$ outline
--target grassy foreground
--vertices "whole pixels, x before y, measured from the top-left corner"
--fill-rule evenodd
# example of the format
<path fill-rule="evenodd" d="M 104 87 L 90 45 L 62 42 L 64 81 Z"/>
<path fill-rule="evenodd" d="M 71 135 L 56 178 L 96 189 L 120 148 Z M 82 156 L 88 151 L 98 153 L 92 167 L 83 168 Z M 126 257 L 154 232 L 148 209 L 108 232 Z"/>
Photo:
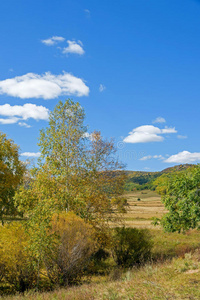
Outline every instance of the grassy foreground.
<path fill-rule="evenodd" d="M 193 255 L 189 253 L 182 258 L 173 259 L 171 262 L 167 261 L 161 264 L 149 264 L 142 268 L 130 270 L 122 274 L 119 269 L 111 275 L 117 279 L 113 280 L 110 274 L 110 281 L 107 277 L 100 283 L 84 284 L 78 287 L 74 287 L 66 289 L 59 289 L 59 290 L 47 293 L 36 293 L 30 292 L 24 295 L 12 296 L 7 296 L 6 299 L 15 299 L 13 300 L 28 299 L 32 300 L 39 299 L 64 299 L 68 300 L 91 299 L 102 299 L 106 300 L 110 299 L 114 300 L 121 299 L 194 299 L 200 299 L 200 291 L 199 287 L 200 283 L 200 252 L 196 251 Z"/>
<path fill-rule="evenodd" d="M 31 291 L 23 295 L 7 296 L 1 298 L 13 300 L 28 299 L 32 300 L 41 299 L 65 299 L 69 300 L 96 299 L 110 300 L 125 299 L 153 299 L 200 299 L 200 232 L 196 230 L 189 231 L 185 234 L 171 233 L 164 233 L 160 227 L 156 228 L 150 224 L 152 216 L 161 216 L 165 211 L 159 197 L 155 192 L 149 191 L 137 191 L 128 194 L 129 209 L 128 213 L 124 215 L 126 226 L 142 228 L 148 228 L 153 240 L 152 259 L 148 264 L 141 268 L 123 271 L 115 266 L 105 275 L 98 276 L 94 275 L 90 278 L 90 283 L 87 282 L 88 278 L 84 278 L 85 282 L 81 285 L 44 293 Z"/>

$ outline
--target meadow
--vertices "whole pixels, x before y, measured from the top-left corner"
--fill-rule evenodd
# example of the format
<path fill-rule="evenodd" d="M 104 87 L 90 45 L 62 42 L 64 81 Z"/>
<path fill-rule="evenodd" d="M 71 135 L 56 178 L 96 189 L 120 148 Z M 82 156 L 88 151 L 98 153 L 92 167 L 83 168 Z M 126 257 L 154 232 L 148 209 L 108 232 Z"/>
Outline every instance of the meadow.
<path fill-rule="evenodd" d="M 154 191 L 146 190 L 142 190 L 144 191 L 136 191 L 127 193 L 125 196 L 128 202 L 128 207 L 127 212 L 123 217 L 126 226 L 131 227 L 154 229 L 155 228 L 152 224 L 152 218 L 155 217 L 161 218 L 162 216 L 166 211 L 161 201 L 161 197 Z"/>

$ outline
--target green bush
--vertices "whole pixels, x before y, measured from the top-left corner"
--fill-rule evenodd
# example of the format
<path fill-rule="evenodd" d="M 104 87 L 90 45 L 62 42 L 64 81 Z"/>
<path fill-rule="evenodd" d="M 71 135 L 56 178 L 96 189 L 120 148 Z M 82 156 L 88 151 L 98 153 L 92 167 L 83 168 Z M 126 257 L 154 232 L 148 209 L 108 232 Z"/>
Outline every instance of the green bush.
<path fill-rule="evenodd" d="M 119 227 L 114 229 L 113 244 L 113 255 L 114 259 L 119 266 L 127 267 L 131 267 L 135 265 L 138 265 L 143 263 L 149 259 L 151 255 L 151 250 L 153 245 L 150 233 L 147 229 L 125 228 L 126 227 L 119 228 Z"/>

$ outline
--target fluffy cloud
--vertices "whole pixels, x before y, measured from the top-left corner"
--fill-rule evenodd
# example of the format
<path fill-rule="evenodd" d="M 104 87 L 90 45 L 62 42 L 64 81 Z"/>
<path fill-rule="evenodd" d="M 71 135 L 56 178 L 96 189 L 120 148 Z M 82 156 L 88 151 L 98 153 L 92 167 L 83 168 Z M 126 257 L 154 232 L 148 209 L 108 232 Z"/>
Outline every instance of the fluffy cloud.
<path fill-rule="evenodd" d="M 107 88 L 102 84 L 100 84 L 99 89 L 100 92 L 102 92 Z"/>
<path fill-rule="evenodd" d="M 164 161 L 167 163 L 181 163 L 179 164 L 186 163 L 191 163 L 200 161 L 200 153 L 196 152 L 192 153 L 187 151 L 183 151 L 171 156 Z"/>
<path fill-rule="evenodd" d="M 27 103 L 22 106 L 18 105 L 10 106 L 12 105 L 8 104 L 0 105 L 0 115 L 8 117 L 19 117 L 23 119 L 24 120 L 31 118 L 38 120 L 48 120 L 49 115 L 49 111 L 46 107 L 42 106 L 38 106 L 34 104 L 28 103 Z"/>
<path fill-rule="evenodd" d="M 155 123 L 164 123 L 167 121 L 162 117 L 158 117 L 152 122 Z"/>
<path fill-rule="evenodd" d="M 42 40 L 41 42 L 48 46 L 52 46 L 59 43 L 64 41 L 66 39 L 63 37 L 58 36 L 54 36 L 48 39 Z"/>
<path fill-rule="evenodd" d="M 0 121 L 1 124 L 13 124 L 19 122 L 18 124 L 25 127 L 29 128 L 31 126 L 21 121 L 27 120 L 31 118 L 37 120 L 48 120 L 49 115 L 49 111 L 46 107 L 42 106 L 38 106 L 34 104 L 27 103 L 22 106 L 18 105 L 12 106 L 9 104 L 0 105 L 0 115 L 8 118 L 1 118 Z"/>
<path fill-rule="evenodd" d="M 68 40 L 67 43 L 68 43 L 68 47 L 63 48 L 62 51 L 65 54 L 72 53 L 76 54 L 83 55 L 85 52 L 82 46 L 83 46 L 82 42 L 80 41 L 72 41 Z"/>
<path fill-rule="evenodd" d="M 76 77 L 69 73 L 64 73 L 60 75 L 54 75 L 49 72 L 41 75 L 32 73 L 28 73 L 22 76 L 18 76 L 13 78 L 0 81 L 0 94 L 6 94 L 10 96 L 17 97 L 24 99 L 31 98 L 35 98 L 52 99 L 62 95 L 74 95 L 79 97 L 83 96 L 87 96 L 89 93 L 89 89 L 81 78 Z"/>
<path fill-rule="evenodd" d="M 123 141 L 126 143 L 141 143 L 156 142 L 160 142 L 164 140 L 164 137 L 160 135 L 164 134 L 169 133 L 174 133 L 178 132 L 174 129 L 176 128 L 170 128 L 166 127 L 163 129 L 161 129 L 152 125 L 145 125 L 136 128 L 132 130 L 129 134 Z"/>
<path fill-rule="evenodd" d="M 153 155 L 155 156 L 147 155 L 149 156 L 145 156 L 139 159 L 144 161 L 152 159 L 157 159 L 161 160 L 165 158 L 161 155 Z"/>
<path fill-rule="evenodd" d="M 35 158 L 39 157 L 41 153 L 39 152 L 34 153 L 36 152 L 25 152 L 20 154 L 22 155 L 20 156 L 31 157 L 35 157 Z"/>

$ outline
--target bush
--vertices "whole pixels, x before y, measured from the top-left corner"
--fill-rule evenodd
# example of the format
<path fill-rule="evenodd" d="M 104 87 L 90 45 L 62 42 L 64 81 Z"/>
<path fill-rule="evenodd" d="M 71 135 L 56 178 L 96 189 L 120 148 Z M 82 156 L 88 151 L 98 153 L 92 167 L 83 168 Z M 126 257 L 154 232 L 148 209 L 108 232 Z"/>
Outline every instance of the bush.
<path fill-rule="evenodd" d="M 153 245 L 149 231 L 147 229 L 125 228 L 126 227 L 118 228 L 120 227 L 114 229 L 113 246 L 113 253 L 114 259 L 119 266 L 127 267 L 131 267 L 134 265 L 142 264 L 143 263 L 150 258 L 151 250 Z"/>
<path fill-rule="evenodd" d="M 34 260 L 27 248 L 27 243 L 28 239 L 22 226 L 22 225 L 16 222 L 11 223 L 13 224 L 7 224 L 4 226 L 0 227 L 0 283 L 5 284 L 9 286 L 10 291 L 14 291 L 23 292 L 28 289 L 34 287 L 36 282 L 36 273 L 34 270 Z"/>
<path fill-rule="evenodd" d="M 55 234 L 55 244 L 54 251 L 48 254 L 45 260 L 45 264 L 48 276 L 53 284 L 64 285 L 71 284 L 77 282 L 83 274 L 82 271 L 89 261 L 91 256 L 96 250 L 95 232 L 91 225 L 87 224 L 84 220 L 74 214 L 70 212 L 66 213 L 56 214 L 53 216 L 51 233 Z"/>

